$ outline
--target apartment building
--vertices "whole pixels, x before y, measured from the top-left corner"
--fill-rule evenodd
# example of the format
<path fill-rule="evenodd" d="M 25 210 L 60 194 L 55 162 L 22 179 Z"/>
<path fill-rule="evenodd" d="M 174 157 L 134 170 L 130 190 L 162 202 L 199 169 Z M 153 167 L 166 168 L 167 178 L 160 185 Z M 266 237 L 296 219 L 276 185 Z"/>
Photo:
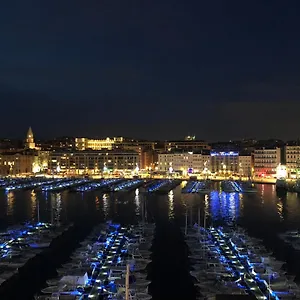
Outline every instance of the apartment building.
<path fill-rule="evenodd" d="M 128 151 L 106 150 L 93 150 L 95 151 L 87 150 L 81 151 L 56 151 L 50 152 L 49 157 L 49 161 L 48 168 L 49 172 L 54 173 L 79 174 L 100 174 L 105 171 L 128 170 L 133 170 L 139 167 L 139 155 L 135 152 Z"/>
<path fill-rule="evenodd" d="M 195 151 L 208 150 L 211 148 L 210 147 L 207 142 L 203 141 L 204 140 L 187 139 L 186 140 L 172 141 L 166 141 L 165 144 L 165 151 L 173 151 L 180 150 L 188 152 L 189 151 Z"/>
<path fill-rule="evenodd" d="M 238 172 L 240 176 L 247 177 L 251 177 L 253 172 L 253 158 L 251 154 L 245 154 L 239 153 L 238 160 L 238 164 L 239 170 Z"/>
<path fill-rule="evenodd" d="M 19 152 L 13 152 L 1 153 L 0 156 L 0 175 L 3 176 L 13 175 L 30 174 L 36 171 L 37 170 L 33 167 L 38 164 L 38 157 L 36 152 L 34 151 L 21 151 Z"/>
<path fill-rule="evenodd" d="M 103 149 L 112 150 L 115 143 L 120 143 L 124 140 L 123 139 L 122 137 L 115 137 L 111 138 L 107 137 L 106 139 L 92 139 L 86 138 L 82 137 L 84 138 L 75 138 L 75 146 L 77 150 L 82 150 L 80 151 L 87 150 L 101 150 Z"/>
<path fill-rule="evenodd" d="M 290 143 L 285 146 L 285 163 L 287 170 L 287 176 L 290 178 L 299 178 L 300 172 L 300 147 L 299 143 Z"/>
<path fill-rule="evenodd" d="M 276 177 L 276 173 L 278 165 L 281 163 L 281 148 L 277 147 L 263 147 L 254 150 L 253 159 L 254 157 L 254 175 L 260 177 Z"/>
<path fill-rule="evenodd" d="M 239 172 L 239 153 L 234 151 L 222 152 L 224 151 L 212 151 L 210 154 L 210 164 L 211 172 L 214 174 L 235 174 Z"/>
<path fill-rule="evenodd" d="M 208 159 L 208 155 L 205 155 L 200 152 L 166 152 L 164 153 L 158 154 L 158 170 L 161 172 L 167 172 L 171 171 L 178 172 L 183 174 L 192 173 L 203 173 L 205 169 L 208 169 L 209 165 Z"/>

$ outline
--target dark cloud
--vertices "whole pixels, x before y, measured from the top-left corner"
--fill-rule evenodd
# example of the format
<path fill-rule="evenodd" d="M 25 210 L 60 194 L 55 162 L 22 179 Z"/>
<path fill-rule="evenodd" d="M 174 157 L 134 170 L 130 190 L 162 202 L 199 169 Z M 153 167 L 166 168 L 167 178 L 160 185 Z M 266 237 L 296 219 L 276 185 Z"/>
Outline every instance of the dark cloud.
<path fill-rule="evenodd" d="M 66 134 L 75 135 L 121 135 L 151 138 L 179 138 L 188 133 L 195 133 L 199 138 L 220 139 L 239 137 L 245 135 L 267 137 L 277 135 L 281 138 L 298 136 L 298 122 L 292 107 L 296 110 L 299 97 L 300 63 L 300 41 L 298 37 L 300 4 L 296 1 L 285 2 L 274 0 L 271 4 L 261 1 L 197 1 L 133 1 L 131 5 L 123 1 L 91 1 L 87 3 L 78 0 L 72 1 L 72 5 L 63 1 L 40 2 L 30 5 L 26 2 L 19 0 L 7 3 L 0 11 L 0 97 L 4 113 L 0 121 L 4 135 L 19 135 L 31 124 L 40 137 Z M 280 112 L 290 111 L 281 115 L 281 126 L 277 126 L 273 116 Z M 258 124 L 249 118 L 250 114 L 260 116 L 260 111 L 264 111 Z"/>

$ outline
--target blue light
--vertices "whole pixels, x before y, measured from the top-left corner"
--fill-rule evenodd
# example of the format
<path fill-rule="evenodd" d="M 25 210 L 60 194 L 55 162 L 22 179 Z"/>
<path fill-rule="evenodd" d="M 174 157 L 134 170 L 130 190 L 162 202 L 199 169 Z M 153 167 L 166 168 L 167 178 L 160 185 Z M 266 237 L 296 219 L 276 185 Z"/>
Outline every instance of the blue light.
<path fill-rule="evenodd" d="M 237 156 L 240 154 L 237 152 L 229 151 L 231 152 L 211 152 L 211 154 L 209 155 L 214 156 Z"/>

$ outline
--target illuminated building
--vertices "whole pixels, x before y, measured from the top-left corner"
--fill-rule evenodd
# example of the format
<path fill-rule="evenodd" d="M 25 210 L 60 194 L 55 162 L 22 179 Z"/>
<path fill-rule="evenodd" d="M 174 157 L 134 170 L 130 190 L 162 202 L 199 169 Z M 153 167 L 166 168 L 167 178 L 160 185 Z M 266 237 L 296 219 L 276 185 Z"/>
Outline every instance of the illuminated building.
<path fill-rule="evenodd" d="M 158 160 L 158 155 L 156 152 L 156 151 L 149 149 L 150 150 L 145 149 L 145 150 L 141 152 L 140 157 L 141 157 L 140 161 L 141 169 L 154 170 L 155 166 Z"/>
<path fill-rule="evenodd" d="M 49 161 L 48 170 L 52 173 L 56 173 L 58 169 L 59 172 L 69 174 L 100 174 L 104 170 L 112 172 L 116 170 L 135 170 L 139 163 L 139 156 L 136 152 L 128 151 L 102 150 L 84 150 L 82 151 L 56 151 L 50 152 L 49 157 Z"/>
<path fill-rule="evenodd" d="M 165 144 L 165 151 L 181 150 L 184 151 L 193 151 L 208 150 L 211 148 L 210 147 L 205 141 L 199 140 L 195 140 L 191 138 L 191 139 L 176 141 L 166 141 Z"/>
<path fill-rule="evenodd" d="M 222 151 L 211 151 L 210 156 L 212 157 L 210 158 L 211 164 L 211 172 L 217 174 L 226 174 L 233 175 L 238 173 L 239 171 L 239 153 L 234 151 L 230 151 L 226 152 Z"/>
<path fill-rule="evenodd" d="M 299 143 L 290 143 L 285 146 L 285 159 L 287 170 L 287 176 L 290 178 L 299 178 L 300 172 L 300 147 Z"/>
<path fill-rule="evenodd" d="M 245 177 L 250 177 L 252 176 L 253 160 L 252 156 L 248 154 L 245 154 L 239 153 L 238 162 L 238 168 L 239 166 L 238 172 L 240 176 Z"/>
<path fill-rule="evenodd" d="M 130 139 L 125 139 L 121 142 L 115 143 L 114 145 L 114 149 L 118 149 L 128 151 L 133 151 L 138 153 L 139 157 L 139 164 L 141 169 L 145 169 L 150 167 L 156 162 L 156 158 L 157 158 L 156 154 L 154 151 L 154 147 L 155 143 L 151 141 L 147 141 Z"/>
<path fill-rule="evenodd" d="M 154 147 L 155 143 L 150 141 L 137 140 L 120 137 L 115 137 L 111 138 L 107 137 L 106 139 L 96 139 L 80 138 L 76 138 L 75 141 L 76 149 L 81 151 L 86 150 L 101 150 L 105 149 L 110 150 L 119 149 L 117 150 L 133 151 L 139 153 L 139 166 L 143 169 L 151 166 L 155 161 L 155 154 L 153 154 Z"/>
<path fill-rule="evenodd" d="M 100 150 L 104 149 L 111 150 L 113 149 L 113 144 L 115 144 L 117 142 L 122 142 L 124 138 L 120 137 L 116 137 L 112 138 L 107 137 L 106 139 L 98 139 L 80 138 L 76 138 L 75 141 L 75 146 L 77 150 Z"/>
<path fill-rule="evenodd" d="M 196 139 L 195 135 L 192 136 L 190 135 L 187 136 L 183 139 L 186 141 L 192 141 L 196 140 Z"/>
<path fill-rule="evenodd" d="M 276 177 L 276 170 L 278 166 L 281 162 L 281 149 L 278 147 L 263 147 L 254 150 L 254 172 L 255 176 L 264 177 Z"/>
<path fill-rule="evenodd" d="M 169 172 L 170 168 L 172 168 L 172 171 L 181 173 L 185 175 L 188 173 L 195 173 L 199 174 L 205 171 L 209 171 L 209 162 L 206 158 L 210 156 L 205 155 L 201 152 L 167 152 L 158 154 L 158 171 L 163 172 Z"/>
<path fill-rule="evenodd" d="M 34 169 L 34 167 L 38 162 L 38 158 L 35 152 L 29 151 L 24 151 L 22 152 L 14 152 L 4 153 L 0 154 L 0 173 L 2 176 L 13 175 L 29 174 L 33 173 Z"/>
<path fill-rule="evenodd" d="M 27 149 L 36 149 L 35 143 L 34 141 L 34 137 L 31 127 L 29 127 L 26 138 L 25 147 Z"/>

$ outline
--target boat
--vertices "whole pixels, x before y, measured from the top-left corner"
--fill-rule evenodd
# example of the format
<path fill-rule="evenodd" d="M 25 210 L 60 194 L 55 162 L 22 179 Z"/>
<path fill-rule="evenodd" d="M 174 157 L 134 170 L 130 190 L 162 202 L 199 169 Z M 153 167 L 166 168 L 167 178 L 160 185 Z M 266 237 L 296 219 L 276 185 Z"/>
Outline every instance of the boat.
<path fill-rule="evenodd" d="M 294 186 L 294 190 L 296 193 L 300 193 L 300 179 L 297 179 Z"/>
<path fill-rule="evenodd" d="M 221 187 L 224 192 L 228 193 L 241 192 L 240 186 L 235 182 L 230 180 L 225 180 L 221 182 Z"/>
<path fill-rule="evenodd" d="M 147 287 L 149 283 L 145 269 L 148 264 L 151 260 L 146 257 L 150 254 L 148 250 L 140 250 L 144 245 L 148 245 L 152 238 L 155 227 L 146 224 L 142 224 L 128 228 L 124 228 L 117 224 L 107 223 L 105 228 L 98 228 L 98 233 L 93 233 L 97 236 L 90 235 L 71 256 L 73 259 L 64 264 L 57 270 L 59 274 L 58 278 L 52 278 L 47 281 L 48 287 L 42 290 L 41 293 L 49 297 L 54 297 L 54 294 L 67 295 L 78 295 L 78 297 L 86 296 L 90 298 L 96 298 L 100 295 L 110 295 L 110 299 L 115 299 L 117 291 L 116 286 L 120 285 L 124 285 L 125 289 L 125 295 L 131 295 L 133 299 L 142 299 L 146 300 L 151 298 L 147 291 Z M 78 278 L 83 278 L 81 274 L 85 274 L 85 278 L 78 282 Z M 132 253 L 129 253 L 129 246 L 132 245 Z M 122 297 L 116 299 L 125 299 L 122 295 L 118 295 Z"/>
<path fill-rule="evenodd" d="M 241 181 L 241 186 L 243 193 L 257 193 L 257 189 L 252 181 L 248 180 L 250 181 L 242 182 Z"/>
<path fill-rule="evenodd" d="M 286 191 L 288 190 L 288 186 L 285 178 L 278 178 L 276 181 L 275 186 L 276 184 L 276 191 Z"/>

